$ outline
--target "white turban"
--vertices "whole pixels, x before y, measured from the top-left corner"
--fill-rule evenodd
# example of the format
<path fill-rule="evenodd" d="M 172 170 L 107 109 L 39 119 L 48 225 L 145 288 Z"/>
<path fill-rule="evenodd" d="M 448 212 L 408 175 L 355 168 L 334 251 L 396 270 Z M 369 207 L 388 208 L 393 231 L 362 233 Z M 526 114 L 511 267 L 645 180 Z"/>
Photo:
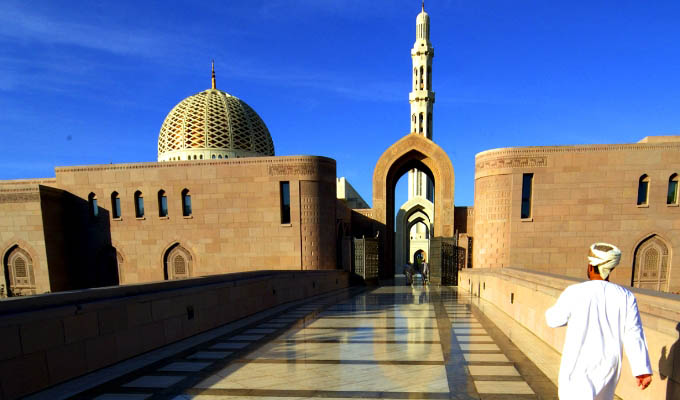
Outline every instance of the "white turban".
<path fill-rule="evenodd" d="M 616 246 L 605 243 L 596 243 L 590 246 L 589 264 L 593 266 L 597 266 L 602 279 L 607 279 L 611 271 L 617 266 L 620 261 L 621 255 L 621 251 Z"/>

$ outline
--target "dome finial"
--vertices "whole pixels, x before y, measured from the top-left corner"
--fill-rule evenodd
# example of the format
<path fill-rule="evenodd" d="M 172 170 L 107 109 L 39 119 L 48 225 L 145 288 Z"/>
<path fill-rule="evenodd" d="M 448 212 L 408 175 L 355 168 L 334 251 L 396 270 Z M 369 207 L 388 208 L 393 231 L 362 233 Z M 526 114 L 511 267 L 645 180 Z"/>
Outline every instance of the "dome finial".
<path fill-rule="evenodd" d="M 422 0 L 422 10 L 424 13 L 424 0 Z"/>
<path fill-rule="evenodd" d="M 214 65 L 214 60 L 212 60 L 212 89 L 216 89 L 216 81 Z"/>

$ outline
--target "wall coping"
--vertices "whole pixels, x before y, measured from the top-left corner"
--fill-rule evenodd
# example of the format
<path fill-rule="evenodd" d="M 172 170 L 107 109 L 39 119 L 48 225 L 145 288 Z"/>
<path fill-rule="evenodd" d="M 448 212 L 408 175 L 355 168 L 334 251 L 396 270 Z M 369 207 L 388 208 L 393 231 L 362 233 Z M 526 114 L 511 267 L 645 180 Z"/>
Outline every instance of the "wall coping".
<path fill-rule="evenodd" d="M 236 158 L 217 160 L 204 160 L 153 162 L 123 163 L 117 164 L 102 164 L 59 167 L 55 167 L 55 173 L 92 171 L 99 170 L 151 169 L 156 168 L 197 167 L 202 166 L 243 165 L 263 165 L 286 164 L 292 162 L 315 162 L 323 164 L 337 164 L 334 159 L 322 156 L 306 155 L 297 155 L 293 156 L 253 157 Z"/>
<path fill-rule="evenodd" d="M 552 146 L 537 146 L 515 147 L 499 148 L 486 150 L 476 154 L 475 159 L 476 162 L 492 157 L 512 155 L 520 156 L 541 155 L 560 153 L 577 153 L 592 152 L 615 151 L 646 150 L 680 150 L 680 143 L 676 142 L 657 142 L 651 143 L 603 144 L 572 145 Z"/>
<path fill-rule="evenodd" d="M 516 284 L 530 288 L 557 298 L 567 286 L 586 281 L 582 279 L 556 274 L 511 267 L 505 268 L 489 268 L 467 269 L 463 272 L 472 275 L 488 275 L 511 281 Z M 646 314 L 647 318 L 659 319 L 656 324 L 657 329 L 673 335 L 677 334 L 676 329 L 680 320 L 680 295 L 624 286 L 635 294 L 641 314 Z"/>
<path fill-rule="evenodd" d="M 316 275 L 321 276 L 331 274 L 343 274 L 343 270 L 262 270 L 200 277 L 169 281 L 161 281 L 148 283 L 128 284 L 117 286 L 87 289 L 41 294 L 32 296 L 7 298 L 0 301 L 0 316 L 5 318 L 12 314 L 41 310 L 47 312 L 51 309 L 75 307 L 80 310 L 82 304 L 121 299 L 137 296 L 149 296 L 179 290 L 204 290 L 208 286 L 238 286 L 253 283 L 253 281 L 264 281 L 275 278 Z"/>

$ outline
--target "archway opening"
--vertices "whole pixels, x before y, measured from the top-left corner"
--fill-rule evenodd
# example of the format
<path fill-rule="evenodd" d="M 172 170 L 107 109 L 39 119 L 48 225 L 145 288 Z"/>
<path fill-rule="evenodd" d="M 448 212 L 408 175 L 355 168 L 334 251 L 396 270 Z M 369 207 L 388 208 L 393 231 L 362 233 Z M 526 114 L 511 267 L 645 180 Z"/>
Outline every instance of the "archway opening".
<path fill-rule="evenodd" d="M 431 240 L 452 240 L 454 233 L 454 209 L 453 205 L 454 191 L 454 174 L 453 167 L 446 153 L 436 144 L 427 138 L 416 133 L 412 133 L 405 136 L 387 149 L 377 162 L 373 177 L 373 201 L 372 218 L 379 224 L 379 228 L 383 231 L 381 247 L 380 279 L 393 279 L 396 269 L 395 256 L 395 187 L 398 180 L 410 170 L 417 170 L 423 172 L 432 183 L 432 191 L 433 209 L 431 227 L 428 234 Z M 434 262 L 433 254 L 429 254 L 429 258 Z M 447 248 L 452 247 L 447 243 Z"/>
<path fill-rule="evenodd" d="M 392 264 L 391 269 L 389 265 L 385 265 L 385 272 L 381 273 L 381 277 L 387 275 L 387 271 L 392 270 L 392 275 L 401 273 L 401 266 L 396 263 L 415 262 L 410 256 L 413 252 L 412 244 L 416 243 L 422 251 L 429 250 L 429 238 L 433 232 L 432 226 L 427 227 L 427 239 L 423 238 L 422 231 L 426 221 L 432 225 L 434 219 L 424 213 L 424 206 L 418 202 L 429 202 L 431 210 L 437 198 L 433 194 L 431 203 L 423 196 L 415 195 L 413 205 L 409 204 L 412 200 L 406 201 L 406 209 L 401 209 L 402 205 L 397 197 L 397 184 L 403 177 L 411 175 L 411 180 L 416 179 L 420 176 L 427 178 L 428 183 L 424 183 L 433 188 L 437 185 L 433 171 L 422 161 L 428 157 L 417 151 L 413 150 L 406 154 L 399 160 L 393 164 L 389 171 L 386 184 L 387 193 L 386 200 L 387 210 L 386 217 L 385 253 L 390 252 L 395 258 L 385 261 Z M 412 238 L 411 231 L 414 227 L 417 231 Z M 410 190 L 419 184 L 412 182 Z M 404 221 L 399 221 L 401 214 L 402 210 Z"/>

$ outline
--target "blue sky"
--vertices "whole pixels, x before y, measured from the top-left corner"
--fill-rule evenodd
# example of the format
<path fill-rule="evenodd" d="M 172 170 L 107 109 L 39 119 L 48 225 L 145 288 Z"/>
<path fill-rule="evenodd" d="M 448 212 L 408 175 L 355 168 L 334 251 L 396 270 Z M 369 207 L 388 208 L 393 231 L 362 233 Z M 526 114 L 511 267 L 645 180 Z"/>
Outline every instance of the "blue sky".
<path fill-rule="evenodd" d="M 410 51 L 415 39 L 415 18 L 421 7 L 418 0 L 259 0 L 219 2 L 143 1 L 3 1 L 0 5 L 0 134 L 4 156 L 0 160 L 0 180 L 54 176 L 53 166 L 156 161 L 158 131 L 168 111 L 181 99 L 210 87 L 210 61 L 215 58 L 218 87 L 246 101 L 260 114 L 272 133 L 277 155 L 313 154 L 336 158 L 339 176 L 345 176 L 370 204 L 372 171 L 382 151 L 409 131 Z M 434 139 L 450 156 L 456 173 L 455 204 L 473 205 L 475 154 L 486 149 L 513 146 L 635 142 L 647 135 L 680 134 L 680 2 L 504 1 L 428 1 L 425 6 L 431 18 L 431 39 L 434 46 L 433 85 L 438 97 L 434 110 Z"/>

